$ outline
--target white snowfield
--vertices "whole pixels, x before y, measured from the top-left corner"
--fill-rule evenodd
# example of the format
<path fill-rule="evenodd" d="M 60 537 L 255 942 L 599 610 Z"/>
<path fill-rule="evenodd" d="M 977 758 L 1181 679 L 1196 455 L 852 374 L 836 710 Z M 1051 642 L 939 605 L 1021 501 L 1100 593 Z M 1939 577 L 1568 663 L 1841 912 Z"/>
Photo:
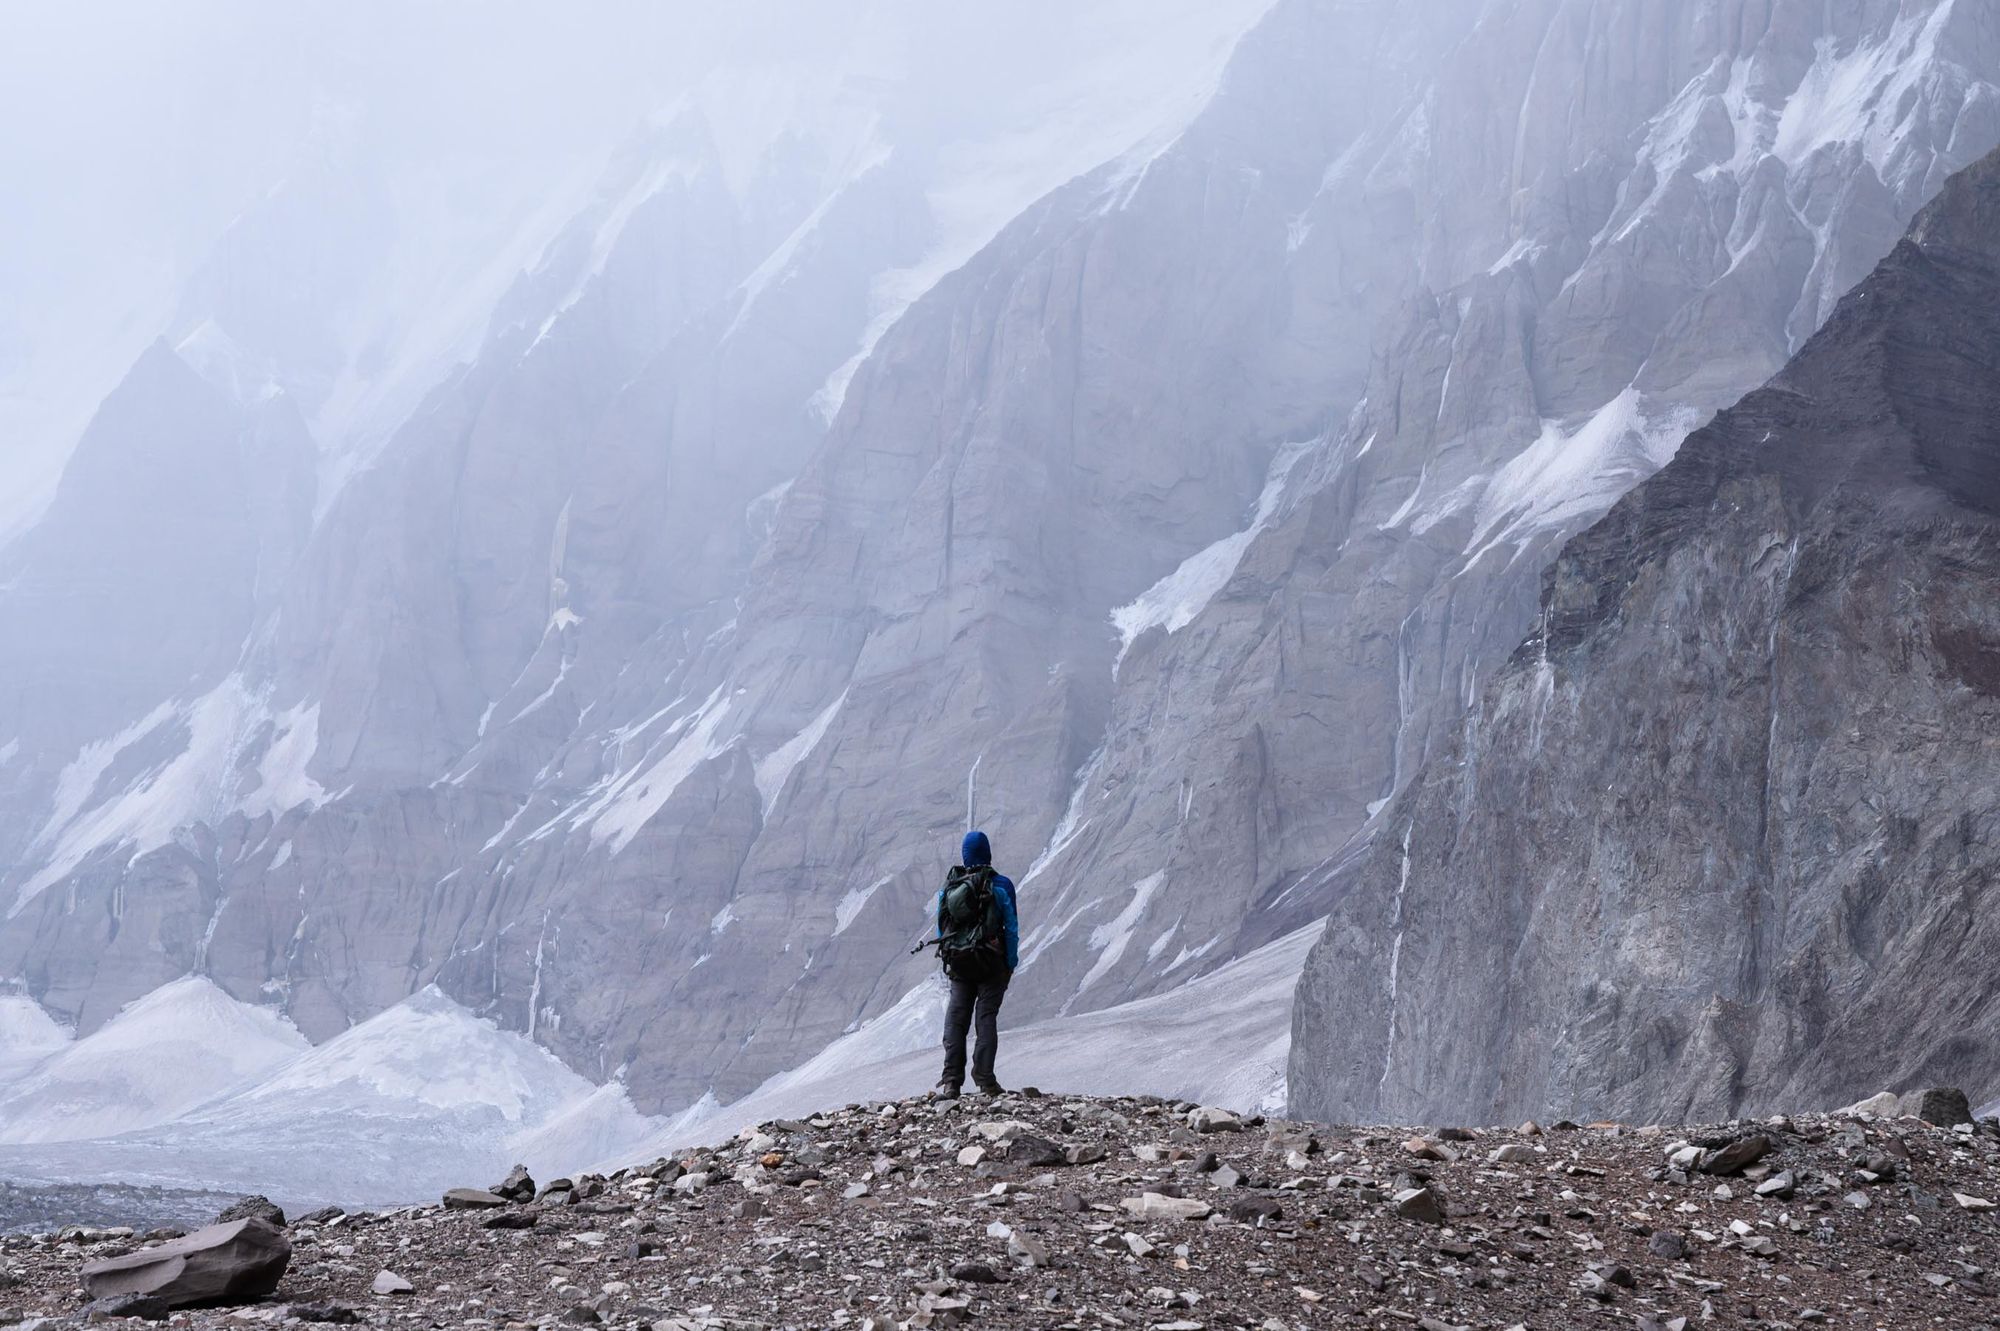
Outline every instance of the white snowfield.
<path fill-rule="evenodd" d="M 491 1184 L 518 1160 L 541 1177 L 618 1166 L 732 1134 L 749 1123 L 849 1102 L 916 1095 L 936 1080 L 943 1001 L 942 982 L 928 982 L 806 1063 L 729 1106 L 707 1099 L 671 1119 L 641 1115 L 616 1081 L 595 1087 L 532 1041 L 474 1015 L 432 987 L 315 1049 L 273 1011 L 232 999 L 210 980 L 189 976 L 144 997 L 90 1036 L 76 1042 L 27 999 L 0 998 L 0 1070 L 21 1069 L 0 1101 L 0 1176 L 24 1181 L 117 1182 L 264 1193 L 289 1204 L 381 1205 L 426 1200 L 453 1186 Z M 1003 1032 L 1000 1072 L 1008 1082 L 1076 1092 L 1157 1093 L 1269 1110 L 1282 1107 L 1293 987 L 1318 923 L 1252 952 L 1171 994 Z"/>
<path fill-rule="evenodd" d="M 39 1061 L 17 1072 L 0 1091 L 0 1143 L 42 1143 L 113 1135 L 158 1126 L 219 1097 L 246 1088 L 311 1047 L 289 1022 L 270 1010 L 238 1002 L 208 979 L 188 976 L 140 998 L 86 1038 L 58 1045 Z M 0 1052 L 0 1067 L 13 1060 Z"/>

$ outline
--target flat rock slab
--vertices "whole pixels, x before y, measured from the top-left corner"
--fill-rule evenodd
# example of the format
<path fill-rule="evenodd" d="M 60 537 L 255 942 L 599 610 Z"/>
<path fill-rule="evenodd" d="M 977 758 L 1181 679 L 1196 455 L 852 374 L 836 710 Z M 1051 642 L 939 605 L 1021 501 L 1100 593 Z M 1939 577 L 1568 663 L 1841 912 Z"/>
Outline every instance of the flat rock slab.
<path fill-rule="evenodd" d="M 1206 1204 L 1197 1200 L 1166 1196 L 1158 1193 L 1146 1192 L 1141 1197 L 1124 1199 L 1120 1204 L 1124 1209 L 1142 1218 L 1155 1219 L 1198 1220 L 1208 1218 L 1212 1209 Z"/>
<path fill-rule="evenodd" d="M 151 1249 L 87 1264 L 82 1271 L 82 1285 L 93 1301 L 132 1294 L 150 1295 L 175 1307 L 253 1301 L 275 1291 L 291 1259 L 292 1245 L 283 1233 L 267 1222 L 253 1217 L 208 1227 Z"/>
<path fill-rule="evenodd" d="M 510 1204 L 508 1197 L 482 1189 L 470 1188 L 455 1188 L 443 1193 L 442 1204 L 449 1209 L 487 1209 L 504 1207 Z"/>

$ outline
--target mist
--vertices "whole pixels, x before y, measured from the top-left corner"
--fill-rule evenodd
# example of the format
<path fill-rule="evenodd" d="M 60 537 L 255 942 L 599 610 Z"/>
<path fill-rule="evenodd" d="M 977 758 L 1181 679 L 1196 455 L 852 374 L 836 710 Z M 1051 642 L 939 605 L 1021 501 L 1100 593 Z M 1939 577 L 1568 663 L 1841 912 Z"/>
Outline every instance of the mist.
<path fill-rule="evenodd" d="M 1162 106 L 1199 101 L 1236 34 L 1269 2 L 1013 6 L 821 5 L 779 0 L 727 5 L 592 0 L 556 11 L 521 0 L 265 4 L 210 0 L 169 8 L 137 1 L 71 4 L 8 0 L 0 49 L 0 172 L 12 201 L 0 214 L 0 539 L 40 512 L 87 418 L 149 340 L 184 335 L 196 311 L 186 291 L 234 222 L 288 182 L 315 178 L 330 200 L 381 199 L 385 209 L 365 236 L 299 230 L 264 238 L 303 283 L 330 265 L 352 280 L 384 279 L 373 310 L 304 301 L 284 316 L 309 332 L 343 324 L 354 346 L 444 314 L 411 365 L 380 365 L 375 378 L 415 374 L 418 383 L 368 385 L 403 410 L 478 333 L 477 284 L 494 282 L 493 262 L 520 271 L 650 118 L 697 94 L 715 109 L 720 134 L 754 151 L 788 125 L 859 115 L 896 150 L 918 156 L 966 150 L 937 205 L 989 228 L 995 190 L 1014 208 L 1160 123 Z M 387 431 L 394 423 L 382 413 L 327 421 L 320 446 L 337 451 L 347 431 Z"/>

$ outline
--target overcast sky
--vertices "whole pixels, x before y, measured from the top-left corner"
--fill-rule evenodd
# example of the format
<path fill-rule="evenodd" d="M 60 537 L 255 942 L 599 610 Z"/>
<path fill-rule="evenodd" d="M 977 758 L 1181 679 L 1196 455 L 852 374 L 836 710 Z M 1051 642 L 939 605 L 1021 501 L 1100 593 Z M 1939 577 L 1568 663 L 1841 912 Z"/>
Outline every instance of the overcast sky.
<path fill-rule="evenodd" d="M 147 342 L 169 331 L 190 279 L 231 221 L 296 173 L 329 170 L 392 199 L 405 269 L 424 274 L 451 262 L 514 262 L 506 247 L 634 133 L 647 117 L 698 85 L 730 92 L 746 69 L 780 92 L 818 71 L 837 71 L 846 96 L 870 97 L 897 149 L 922 151 L 976 139 L 985 158 L 932 200 L 937 211 L 980 213 L 1057 183 L 1122 134 L 1139 134 L 1219 68 L 1219 55 L 1271 0 L 852 0 L 731 0 L 725 4 L 654 0 L 0 0 L 0 527 L 1 540 L 38 509 L 87 417 Z M 803 101 L 738 102 L 743 119 L 802 113 Z"/>

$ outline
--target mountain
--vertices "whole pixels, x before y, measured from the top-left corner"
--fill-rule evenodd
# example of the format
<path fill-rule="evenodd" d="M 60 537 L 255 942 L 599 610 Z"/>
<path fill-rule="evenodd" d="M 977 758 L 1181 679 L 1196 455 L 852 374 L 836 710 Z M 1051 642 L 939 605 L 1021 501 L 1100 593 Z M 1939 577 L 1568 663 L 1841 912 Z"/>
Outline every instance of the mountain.
<path fill-rule="evenodd" d="M 324 1044 L 431 987 L 658 1115 L 739 1100 L 858 1033 L 884 1058 L 930 1042 L 906 1017 L 930 978 L 906 948 L 959 831 L 980 822 L 1020 885 L 1028 936 L 1008 1016 L 1049 1033 L 1094 1015 L 1224 1003 L 1200 978 L 1276 956 L 1342 900 L 1342 872 L 1400 838 L 1394 803 L 1534 621 L 1541 566 L 1704 419 L 1780 369 L 1953 171 L 2000 142 L 2000 28 L 1965 0 L 1860 4 L 1535 0 L 1433 6 L 1282 0 L 1234 7 L 1121 5 L 1065 17 L 1031 77 L 979 79 L 968 47 L 936 70 L 883 34 L 921 30 L 906 5 L 817 49 L 696 79 L 644 123 L 509 282 L 458 287 L 487 299 L 470 338 L 432 337 L 422 357 L 348 355 L 252 300 L 298 218 L 364 252 L 377 228 L 362 199 L 330 217 L 273 196 L 269 230 L 244 222 L 85 438 L 111 456 L 157 396 L 170 449 L 269 499 L 234 515 L 149 513 L 147 476 L 77 459 L 45 518 L 0 555 L 0 737 L 1 977 L 85 1037 L 133 1000 L 192 971 Z M 148 515 L 133 597 L 163 652 L 136 651 L 120 609 L 43 639 L 38 606 L 90 602 L 105 512 Z M 1225 1071 L 1263 1095 L 1286 1019 L 1277 1001 Z M 395 424 L 360 430 L 337 404 L 366 400 Z M 319 465 L 297 467 L 295 417 Z M 355 289 L 331 279 L 305 308 Z"/>
<path fill-rule="evenodd" d="M 1357 867 L 1300 984 L 1291 1070 L 1295 1104 L 1375 1117 L 1412 1111 L 1493 1121 L 1530 1113 L 1735 1116 L 1942 1077 L 1984 1089 L 2000 1085 L 1992 927 L 1994 756 L 2000 708 L 2000 152 L 1957 176 L 1783 372 L 1688 438 L 1672 462 L 1565 547 L 1546 579 L 1539 626 L 1486 687 L 1464 725 L 1387 815 L 1393 834 Z"/>

